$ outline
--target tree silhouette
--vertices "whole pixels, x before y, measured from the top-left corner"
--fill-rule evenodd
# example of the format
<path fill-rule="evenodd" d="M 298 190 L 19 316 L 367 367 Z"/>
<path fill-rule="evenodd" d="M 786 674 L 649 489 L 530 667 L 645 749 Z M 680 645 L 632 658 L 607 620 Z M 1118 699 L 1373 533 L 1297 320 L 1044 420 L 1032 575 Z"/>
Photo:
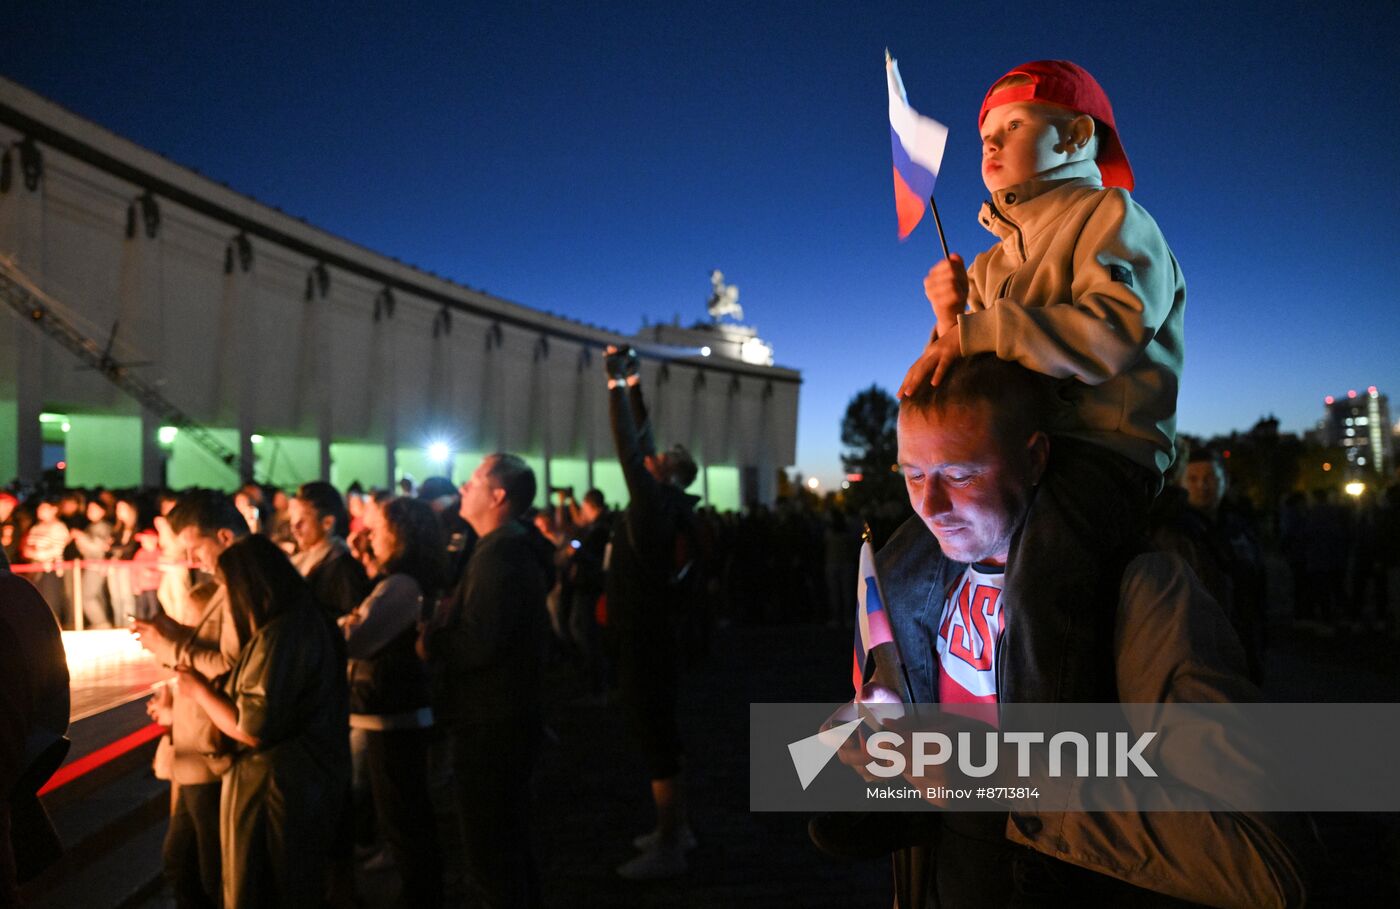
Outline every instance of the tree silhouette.
<path fill-rule="evenodd" d="M 856 504 L 873 504 L 902 498 L 904 494 L 902 481 L 897 471 L 897 429 L 898 401 L 876 384 L 854 395 L 847 408 L 841 424 L 841 440 L 847 450 L 842 453 L 842 462 L 848 472 L 861 474 L 861 482 L 852 484 L 848 497 Z"/>

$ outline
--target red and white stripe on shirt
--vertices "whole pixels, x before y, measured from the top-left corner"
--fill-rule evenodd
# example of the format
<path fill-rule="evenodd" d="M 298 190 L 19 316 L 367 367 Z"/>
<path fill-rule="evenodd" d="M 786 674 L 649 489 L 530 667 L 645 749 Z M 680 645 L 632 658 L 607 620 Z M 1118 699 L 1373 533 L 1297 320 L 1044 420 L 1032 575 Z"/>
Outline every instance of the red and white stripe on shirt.
<path fill-rule="evenodd" d="M 1002 608 L 1004 577 L 1003 569 L 974 564 L 968 567 L 945 600 L 936 643 L 939 658 L 938 691 L 940 703 L 997 703 L 995 648 L 1006 623 Z"/>

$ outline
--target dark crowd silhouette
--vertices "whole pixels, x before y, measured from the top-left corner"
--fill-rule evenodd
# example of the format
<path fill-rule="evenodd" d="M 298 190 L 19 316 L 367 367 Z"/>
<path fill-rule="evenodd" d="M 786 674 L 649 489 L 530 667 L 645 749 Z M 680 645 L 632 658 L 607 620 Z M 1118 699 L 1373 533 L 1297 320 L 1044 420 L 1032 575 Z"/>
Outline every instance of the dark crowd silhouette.
<path fill-rule="evenodd" d="M 797 484 L 771 508 L 755 502 L 739 513 L 694 506 L 674 530 L 674 556 L 660 576 L 666 622 L 640 633 L 629 627 L 615 553 L 632 508 L 608 502 L 600 490 L 535 490 L 533 472 L 512 455 L 493 455 L 461 486 L 439 476 L 388 491 L 315 482 L 288 491 L 248 482 L 232 495 L 206 490 L 41 489 L 0 492 L 0 540 L 16 572 L 33 584 L 63 628 L 130 628 L 180 679 L 154 698 L 149 712 L 171 731 L 157 756 L 156 774 L 176 784 L 165 856 L 167 880 L 180 905 L 251 905 L 321 899 L 352 906 L 358 871 L 392 871 L 409 905 L 441 905 L 445 880 L 456 880 L 481 905 L 537 904 L 541 887 L 530 852 L 531 807 L 515 793 L 528 785 L 530 756 L 511 788 L 493 782 L 481 739 L 514 728 L 517 753 L 537 756 L 545 741 L 543 698 L 622 708 L 650 765 L 659 825 L 635 839 L 639 857 L 618 869 L 624 877 L 655 878 L 680 875 L 696 838 L 684 813 L 681 745 L 666 746 L 647 718 L 674 715 L 675 703 L 635 702 L 636 672 L 650 682 L 658 669 L 633 651 L 663 652 L 683 685 L 685 670 L 707 659 L 717 628 L 806 622 L 851 627 L 862 526 L 870 525 L 877 545 L 906 518 L 906 502 L 875 502 L 849 509 L 853 496 L 819 498 Z M 1270 636 L 1284 626 L 1313 636 L 1397 632 L 1400 560 L 1400 486 L 1354 496 L 1331 489 L 1296 491 L 1264 508 L 1230 487 L 1224 460 L 1207 448 L 1183 456 L 1150 517 L 1154 544 L 1182 555 L 1226 612 L 1245 646 L 1251 676 L 1260 682 Z M 457 830 L 443 837 L 433 824 L 432 785 L 456 793 Z M 510 536 L 505 575 L 486 580 L 482 544 Z M 478 614 L 485 601 L 518 604 L 520 616 Z M 474 688 L 501 710 L 464 706 L 462 693 Z M 272 779 L 293 789 L 269 803 Z M 200 728 L 180 727 L 197 710 Z M 568 681 L 545 688 L 545 675 Z"/>

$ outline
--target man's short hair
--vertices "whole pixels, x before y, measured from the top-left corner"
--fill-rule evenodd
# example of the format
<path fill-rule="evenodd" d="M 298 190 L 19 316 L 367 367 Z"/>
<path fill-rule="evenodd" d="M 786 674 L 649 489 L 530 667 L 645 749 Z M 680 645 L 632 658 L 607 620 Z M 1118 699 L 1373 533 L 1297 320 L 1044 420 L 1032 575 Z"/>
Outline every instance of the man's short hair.
<path fill-rule="evenodd" d="M 487 476 L 493 485 L 504 490 L 511 517 L 520 517 L 534 502 L 538 490 L 534 471 L 523 459 L 516 455 L 507 453 L 496 453 L 488 457 Z"/>
<path fill-rule="evenodd" d="M 335 535 L 344 538 L 349 536 L 350 518 L 344 500 L 336 489 L 329 483 L 322 481 L 314 481 L 303 484 L 296 493 L 296 499 L 315 511 L 318 517 L 334 517 L 334 525 L 331 532 Z"/>
<path fill-rule="evenodd" d="M 666 450 L 667 468 L 676 485 L 681 489 L 686 489 L 692 484 L 698 475 L 698 467 L 692 455 L 684 446 L 677 444 Z"/>
<path fill-rule="evenodd" d="M 1186 468 L 1193 464 L 1206 463 L 1213 467 L 1218 479 L 1222 485 L 1222 490 L 1228 488 L 1229 476 L 1225 461 L 1219 451 L 1208 446 L 1203 446 L 1190 452 L 1187 463 L 1183 468 L 1181 482 L 1184 486 Z"/>
<path fill-rule="evenodd" d="M 1003 441 L 1020 441 L 1039 431 L 1049 431 L 1054 399 L 1051 393 L 1051 379 L 1011 361 L 1002 360 L 989 352 L 954 360 L 937 386 L 925 383 L 910 397 L 901 400 L 900 409 L 922 414 L 943 413 L 950 407 L 972 405 L 979 402 L 987 404 L 994 415 L 995 428 Z"/>
<path fill-rule="evenodd" d="M 187 527 L 194 527 L 201 535 L 211 536 L 221 529 L 230 531 L 236 539 L 249 533 L 249 525 L 228 495 L 214 490 L 197 489 L 182 493 L 167 518 L 173 531 L 180 533 Z"/>
<path fill-rule="evenodd" d="M 583 498 L 583 502 L 590 505 L 597 510 L 601 512 L 607 510 L 607 501 L 602 491 L 596 488 L 592 488 L 587 491 Z"/>
<path fill-rule="evenodd" d="M 1194 449 L 1190 453 L 1187 462 L 1188 464 L 1205 462 L 1209 462 L 1218 468 L 1223 472 L 1225 468 L 1224 462 L 1219 452 L 1212 448 L 1207 446 Z"/>

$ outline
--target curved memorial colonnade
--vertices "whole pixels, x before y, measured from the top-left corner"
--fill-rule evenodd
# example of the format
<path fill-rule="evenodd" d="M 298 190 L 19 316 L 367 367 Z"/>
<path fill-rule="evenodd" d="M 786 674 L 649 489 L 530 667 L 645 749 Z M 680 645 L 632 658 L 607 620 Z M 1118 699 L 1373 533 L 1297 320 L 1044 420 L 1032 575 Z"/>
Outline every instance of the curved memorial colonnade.
<path fill-rule="evenodd" d="M 548 486 L 600 486 L 614 502 L 627 498 L 612 452 L 600 355 L 603 345 L 631 340 L 622 334 L 522 306 L 432 275 L 329 234 L 156 155 L 0 78 L 0 256 L 53 300 L 56 312 L 101 346 L 119 322 L 112 357 L 159 387 L 161 394 L 235 451 L 260 480 L 288 485 L 327 475 L 337 484 L 385 485 L 397 476 L 452 472 L 460 480 L 483 453 L 504 449 L 525 455 L 539 474 L 542 501 Z M 0 315 L 0 479 L 35 480 L 60 444 L 71 485 L 238 485 L 238 473 L 160 422 L 100 374 L 14 314 Z M 642 371 L 661 444 L 685 443 L 705 469 L 693 490 L 721 509 L 774 498 L 777 470 L 794 462 L 799 372 L 692 353 L 671 357 L 653 348 Z"/>

